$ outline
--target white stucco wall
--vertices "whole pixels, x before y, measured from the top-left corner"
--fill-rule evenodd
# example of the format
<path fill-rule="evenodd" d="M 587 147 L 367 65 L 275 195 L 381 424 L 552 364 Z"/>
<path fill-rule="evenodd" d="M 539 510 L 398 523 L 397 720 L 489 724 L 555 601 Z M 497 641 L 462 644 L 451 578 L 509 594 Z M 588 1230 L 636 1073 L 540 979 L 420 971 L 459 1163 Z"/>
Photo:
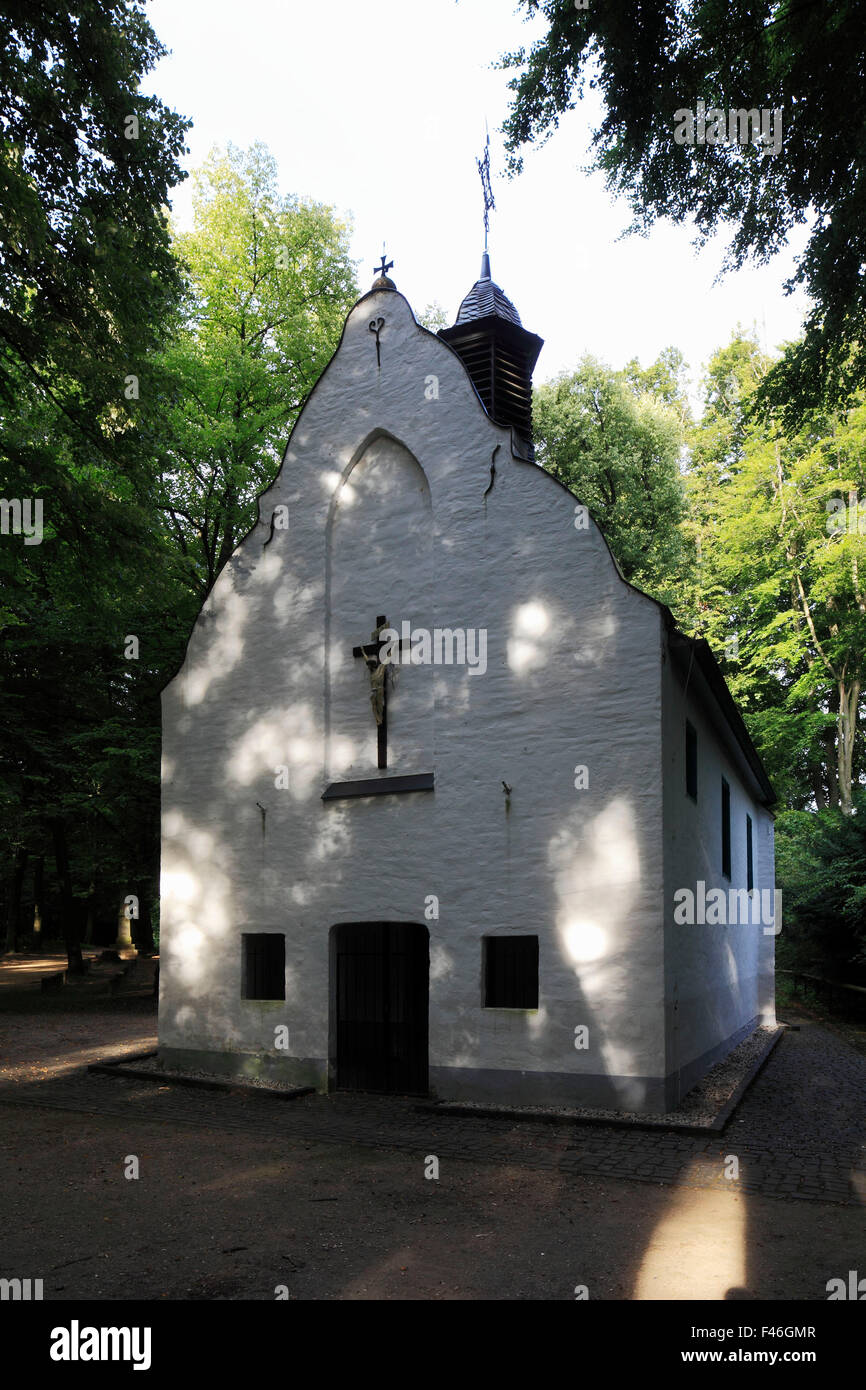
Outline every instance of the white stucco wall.
<path fill-rule="evenodd" d="M 621 581 L 598 529 L 576 530 L 574 498 L 540 469 L 511 456 L 509 433 L 489 421 L 456 354 L 416 324 L 406 300 L 390 290 L 360 300 L 348 318 L 341 345 L 297 422 L 279 476 L 260 502 L 259 522 L 223 571 L 195 627 L 182 670 L 164 692 L 160 1045 L 166 1056 L 208 1053 L 211 1063 L 251 1067 L 269 1057 L 291 1076 L 325 1086 L 329 1053 L 329 930 L 336 923 L 371 919 L 424 922 L 428 895 L 439 899 L 439 920 L 429 920 L 431 1084 L 439 1095 L 602 1102 L 630 1108 L 659 1103 L 652 1083 L 666 1072 L 661 745 L 662 618 L 657 606 Z M 487 671 L 440 665 L 402 668 L 389 704 L 390 773 L 434 771 L 435 791 L 323 802 L 322 791 L 332 781 L 378 775 L 367 673 L 351 653 L 382 613 L 398 625 L 486 629 Z M 481 937 L 495 931 L 540 937 L 539 1010 L 492 1010 L 481 1007 Z M 286 1003 L 241 1000 L 241 932 L 269 930 L 286 933 Z M 696 995 L 700 958 L 684 953 L 676 977 L 681 997 Z M 278 505 L 289 506 L 289 528 L 268 534 Z M 289 1028 L 289 1057 L 273 1048 L 278 1023 Z M 369 322 L 383 316 L 380 368 Z M 575 790 L 575 766 L 588 767 L 589 788 Z M 578 1025 L 589 1026 L 589 1049 L 575 1050 Z M 289 766 L 289 788 L 276 789 L 276 768 Z M 758 854 L 763 852 L 763 823 L 755 816 Z M 679 1022 L 680 1050 L 694 1045 Z"/>
<path fill-rule="evenodd" d="M 665 947 L 667 1072 L 673 1078 L 682 1070 L 684 1090 L 690 1086 L 696 1063 L 757 1021 L 773 1024 L 775 935 L 762 924 L 676 923 L 675 894 L 686 887 L 694 893 L 697 914 L 698 882 L 726 893 L 726 916 L 730 916 L 728 892 L 747 888 L 747 814 L 753 821 L 753 877 L 755 893 L 771 893 L 775 886 L 773 816 L 762 803 L 754 777 L 733 743 L 721 736 L 718 712 L 696 666 L 691 673 L 688 689 L 668 651 L 663 669 L 665 852 Z M 689 719 L 697 734 L 697 801 L 686 791 L 685 720 Z M 730 786 L 731 877 L 722 873 L 722 777 Z M 752 901 L 751 912 L 770 907 L 770 899 Z"/>

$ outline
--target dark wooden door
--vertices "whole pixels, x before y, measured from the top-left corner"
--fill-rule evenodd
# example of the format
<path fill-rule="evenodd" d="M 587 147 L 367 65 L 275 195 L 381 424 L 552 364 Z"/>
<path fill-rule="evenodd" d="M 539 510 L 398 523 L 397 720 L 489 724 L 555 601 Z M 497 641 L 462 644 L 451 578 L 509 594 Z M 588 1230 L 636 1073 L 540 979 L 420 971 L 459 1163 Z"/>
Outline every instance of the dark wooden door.
<path fill-rule="evenodd" d="M 428 1090 L 428 1006 L 429 938 L 427 929 L 417 924 L 380 922 L 342 924 L 336 928 L 336 1033 L 337 1037 L 336 1080 L 338 1088 L 407 1094 L 426 1094 Z"/>

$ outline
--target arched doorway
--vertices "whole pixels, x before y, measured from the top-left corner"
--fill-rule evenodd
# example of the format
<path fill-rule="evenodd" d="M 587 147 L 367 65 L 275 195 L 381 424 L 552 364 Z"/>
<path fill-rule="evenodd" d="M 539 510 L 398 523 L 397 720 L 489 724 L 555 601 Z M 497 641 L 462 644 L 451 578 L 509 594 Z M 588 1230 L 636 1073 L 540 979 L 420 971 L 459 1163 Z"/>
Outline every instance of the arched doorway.
<path fill-rule="evenodd" d="M 395 922 L 362 922 L 341 924 L 332 928 L 332 1045 L 331 1074 L 337 1088 L 403 1094 L 426 1094 L 428 1090 L 428 1026 L 429 930 L 420 924 Z"/>

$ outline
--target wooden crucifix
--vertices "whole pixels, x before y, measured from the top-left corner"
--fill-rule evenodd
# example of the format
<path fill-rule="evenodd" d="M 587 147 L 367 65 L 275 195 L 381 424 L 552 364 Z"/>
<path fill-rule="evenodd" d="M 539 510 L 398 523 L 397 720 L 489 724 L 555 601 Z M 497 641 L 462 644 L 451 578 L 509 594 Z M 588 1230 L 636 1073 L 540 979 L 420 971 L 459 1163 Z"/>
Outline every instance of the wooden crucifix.
<path fill-rule="evenodd" d="M 371 643 L 353 647 L 353 657 L 364 659 L 370 674 L 371 686 L 371 703 L 377 727 L 377 737 L 378 751 L 377 766 L 381 769 L 387 768 L 387 744 L 388 666 L 390 662 L 382 662 L 382 649 L 389 645 L 388 641 L 381 638 L 381 632 L 389 626 L 384 614 L 376 617 L 376 627 L 371 636 Z M 405 644 L 401 641 L 399 645 L 401 652 Z"/>

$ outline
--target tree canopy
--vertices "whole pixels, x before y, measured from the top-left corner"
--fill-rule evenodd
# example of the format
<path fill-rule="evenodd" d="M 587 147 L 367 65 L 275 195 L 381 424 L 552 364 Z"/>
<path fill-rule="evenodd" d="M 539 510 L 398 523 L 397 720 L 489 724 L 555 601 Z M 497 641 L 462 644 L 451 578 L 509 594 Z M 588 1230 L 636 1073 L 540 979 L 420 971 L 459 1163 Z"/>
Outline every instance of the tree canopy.
<path fill-rule="evenodd" d="M 188 122 L 140 90 L 140 81 L 164 52 L 137 3 L 78 0 L 68 4 L 1 4 L 6 40 L 0 59 L 0 191 L 5 209 L 0 259 L 0 446 L 6 502 L 41 515 L 38 536 L 9 538 L 1 547 L 3 665 L 0 677 L 0 801 L 4 849 L 17 866 L 6 918 L 14 943 L 21 866 L 29 856 L 34 867 L 34 894 L 41 898 L 45 859 L 53 857 L 61 923 L 73 969 L 79 965 L 80 911 L 102 869 L 109 865 L 113 891 L 128 872 L 137 878 L 153 864 L 153 800 L 142 777 L 158 756 L 153 711 L 153 648 L 137 669 L 122 659 L 126 633 L 174 632 L 174 610 L 165 593 L 171 563 L 150 512 L 152 465 L 129 421 L 125 397 L 140 362 L 159 342 L 182 284 L 164 211 L 171 187 L 185 177 L 179 163 Z"/>
<path fill-rule="evenodd" d="M 831 7 L 818 0 L 637 0 L 627 5 L 593 3 L 578 9 L 572 0 L 519 0 L 527 15 L 545 20 L 546 30 L 532 45 L 504 55 L 499 63 L 513 72 L 511 109 L 504 125 L 512 172 L 520 171 L 523 147 L 547 138 L 588 87 L 600 89 L 607 109 L 593 137 L 594 167 L 605 174 L 608 187 L 630 203 L 634 230 L 645 230 L 660 216 L 693 223 L 700 243 L 723 227 L 733 230 L 726 264 L 735 269 L 751 258 L 763 263 L 782 247 L 794 226 L 810 223 L 809 241 L 786 288 L 803 287 L 813 300 L 803 339 L 768 372 L 757 403 L 795 429 L 809 412 L 843 404 L 866 385 L 866 102 L 863 79 L 866 0 L 836 0 Z M 697 109 L 697 100 L 722 111 L 781 110 L 781 143 L 778 149 L 756 143 L 678 143 L 674 138 L 675 112 Z"/>
<path fill-rule="evenodd" d="M 263 146 L 215 153 L 198 173 L 193 228 L 172 234 L 160 208 L 144 210 L 143 242 L 156 226 L 167 269 L 145 285 L 160 283 L 141 329 L 141 279 L 129 276 L 130 301 L 92 320 L 71 301 L 62 307 L 71 317 L 55 329 L 50 304 L 29 361 L 9 348 L 5 360 L 9 390 L 0 421 L 6 496 L 43 504 L 41 536 L 31 544 L 13 535 L 0 546 L 0 625 L 4 654 L 0 683 L 0 841 L 12 870 L 5 894 L 8 943 L 20 936 L 22 901 L 54 931 L 62 927 L 72 969 L 80 967 L 80 935 L 96 917 L 111 923 L 129 892 L 139 899 L 138 940 L 146 946 L 156 903 L 159 853 L 159 691 L 178 666 L 199 604 L 254 517 L 255 497 L 275 475 L 291 423 L 336 345 L 345 314 L 356 296 L 345 225 L 330 208 L 278 194 L 276 164 Z M 120 258 L 108 279 L 112 294 L 122 295 L 124 250 L 108 245 L 105 259 Z M 26 334 L 28 307 L 42 302 L 36 292 L 15 307 Z M 101 294 L 101 258 L 96 257 L 90 300 Z M 94 357 L 92 373 L 78 372 L 78 353 Z M 35 192 L 40 209 L 51 205 L 51 187 Z"/>
<path fill-rule="evenodd" d="M 682 529 L 687 505 L 680 467 L 684 422 L 688 407 L 682 391 L 682 356 L 670 349 L 647 370 L 633 360 L 623 371 L 614 371 L 587 355 L 574 373 L 564 374 L 534 392 L 533 416 L 538 462 L 574 492 L 603 530 L 625 578 L 670 605 L 680 593 L 689 553 Z"/>
<path fill-rule="evenodd" d="M 23 377 L 33 383 L 103 449 L 105 433 L 93 429 L 93 421 L 121 394 L 128 362 L 158 342 L 166 306 L 180 285 L 164 210 L 170 189 L 186 177 L 179 163 L 189 122 L 139 90 L 140 80 L 165 52 L 135 0 L 75 0 L 74 5 L 52 3 L 36 5 L 0 2 L 6 41 L 0 54 L 0 195 L 5 213 L 0 274 L 0 392 L 7 403 Z"/>
<path fill-rule="evenodd" d="M 200 598 L 205 597 L 234 548 L 255 520 L 255 498 L 274 477 L 291 427 L 336 344 L 346 315 L 359 293 L 348 247 L 349 227 L 330 207 L 279 193 L 277 164 L 264 146 L 258 144 L 248 150 L 214 150 L 194 176 L 193 227 L 175 234 L 173 246 L 186 271 L 186 292 L 179 320 L 153 365 L 153 401 L 141 403 L 137 415 L 161 461 L 160 502 L 185 563 L 188 580 Z"/>
<path fill-rule="evenodd" d="M 830 414 L 795 434 L 755 418 L 749 406 L 773 364 L 753 340 L 739 334 L 711 358 L 705 379 L 705 411 L 690 435 L 689 494 L 694 530 L 700 544 L 698 589 L 701 596 L 700 631 L 725 658 L 725 674 L 770 765 L 782 799 L 795 805 L 838 806 L 850 813 L 863 761 L 857 730 L 866 666 L 866 594 L 862 575 L 866 557 L 866 534 L 848 500 L 864 488 L 863 448 L 866 406 L 858 404 L 844 414 Z"/>

